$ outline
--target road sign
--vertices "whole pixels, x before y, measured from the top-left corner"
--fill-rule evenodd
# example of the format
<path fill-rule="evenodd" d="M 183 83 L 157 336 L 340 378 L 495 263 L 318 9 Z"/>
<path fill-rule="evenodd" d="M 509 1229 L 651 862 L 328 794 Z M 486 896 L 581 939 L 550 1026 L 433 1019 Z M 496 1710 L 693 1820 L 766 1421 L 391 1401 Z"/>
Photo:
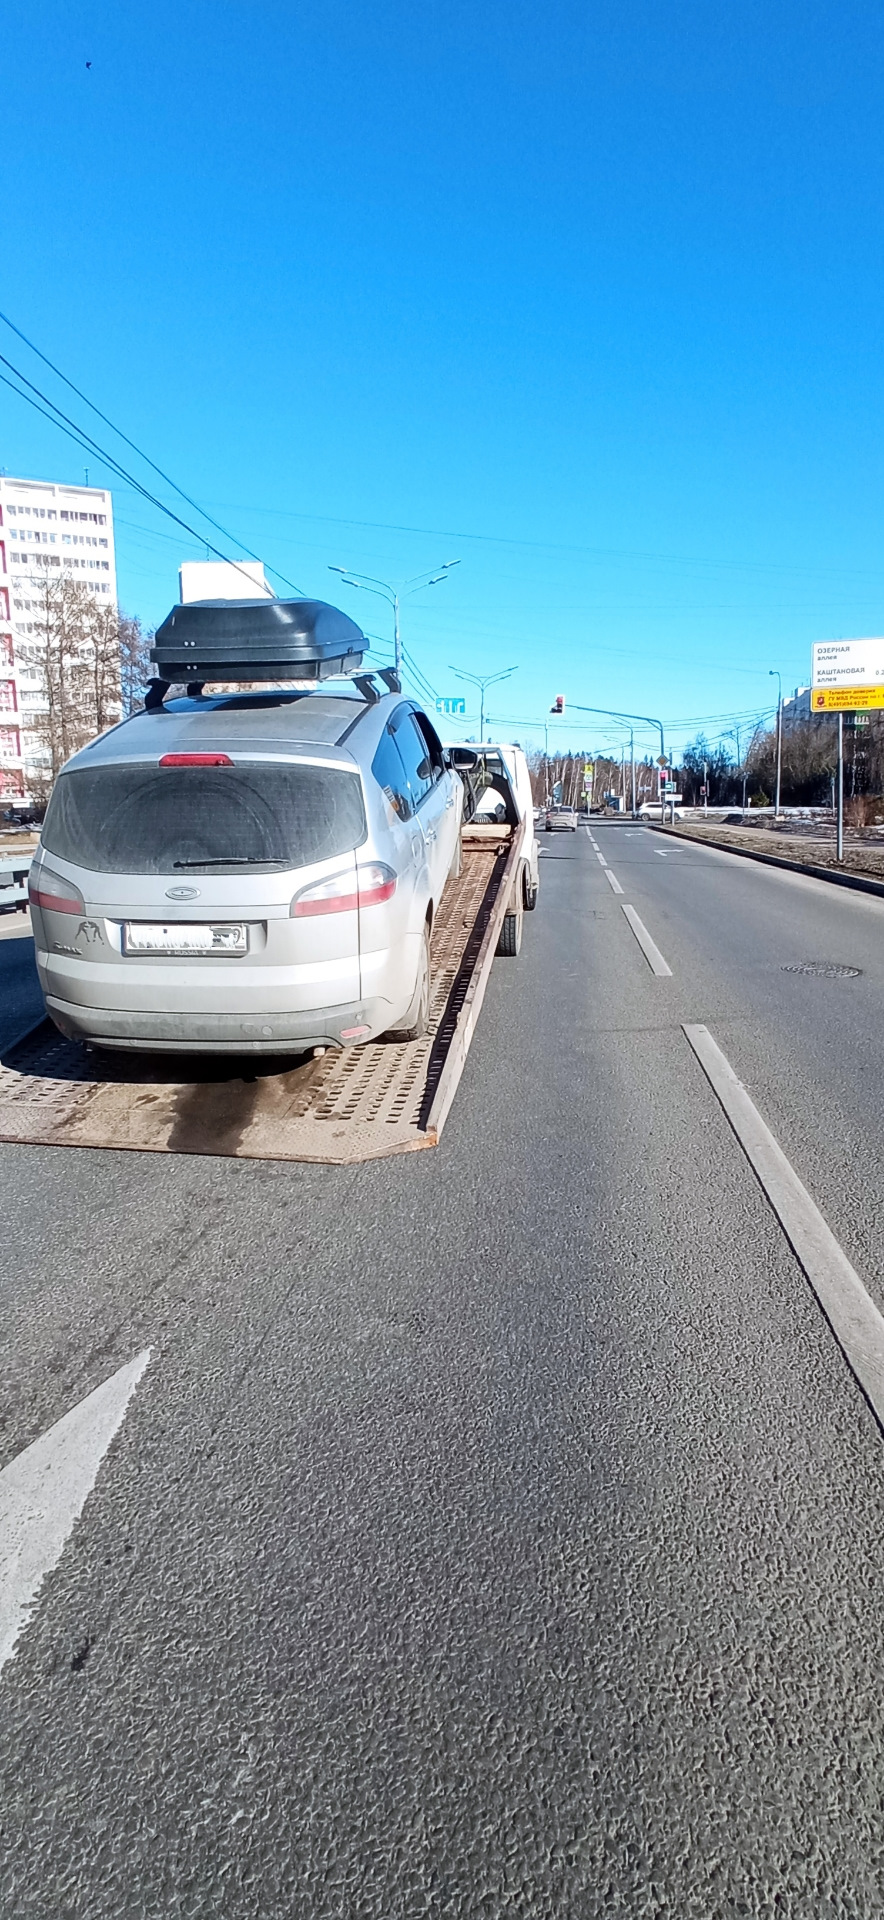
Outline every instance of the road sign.
<path fill-rule="evenodd" d="M 811 682 L 814 693 L 820 688 L 866 687 L 884 684 L 884 637 L 821 642 L 813 645 Z"/>
<path fill-rule="evenodd" d="M 668 764 L 668 756 L 662 755 L 657 757 L 656 764 L 661 767 L 666 767 Z"/>
<path fill-rule="evenodd" d="M 870 718 L 868 713 L 858 712 L 849 712 L 845 723 L 850 731 L 854 731 L 860 729 L 867 728 L 870 724 Z"/>
<path fill-rule="evenodd" d="M 884 709 L 884 684 L 858 686 L 854 685 L 814 687 L 811 694 L 812 713 L 824 713 L 879 710 Z"/>
<path fill-rule="evenodd" d="M 450 716 L 465 716 L 466 712 L 465 698 L 456 697 L 437 697 L 436 702 L 436 710 L 438 714 Z"/>

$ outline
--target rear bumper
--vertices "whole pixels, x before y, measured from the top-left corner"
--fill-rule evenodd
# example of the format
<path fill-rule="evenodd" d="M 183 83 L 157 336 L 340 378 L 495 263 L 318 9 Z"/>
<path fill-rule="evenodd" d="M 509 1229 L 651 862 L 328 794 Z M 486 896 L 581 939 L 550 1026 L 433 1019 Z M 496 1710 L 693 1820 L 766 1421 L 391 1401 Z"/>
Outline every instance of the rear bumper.
<path fill-rule="evenodd" d="M 153 1012 L 87 1007 L 45 995 L 46 1009 L 55 1025 L 67 1038 L 116 1050 L 167 1053 L 262 1054 L 302 1053 L 318 1046 L 342 1047 L 378 1037 L 390 1024 L 390 1003 L 376 1000 L 294 1013 L 273 1012 L 255 1016 L 200 1012 Z M 347 1030 L 357 1027 L 368 1029 L 355 1040 L 343 1037 Z"/>

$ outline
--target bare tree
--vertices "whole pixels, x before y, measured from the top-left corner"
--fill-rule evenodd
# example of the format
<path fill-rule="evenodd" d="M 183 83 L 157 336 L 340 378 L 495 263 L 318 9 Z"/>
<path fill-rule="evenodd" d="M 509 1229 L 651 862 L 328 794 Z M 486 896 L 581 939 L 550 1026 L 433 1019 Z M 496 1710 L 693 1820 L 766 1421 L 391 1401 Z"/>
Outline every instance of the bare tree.
<path fill-rule="evenodd" d="M 30 579 L 32 634 L 16 648 L 23 665 L 30 666 L 36 680 L 37 708 L 30 728 L 46 750 L 45 773 L 28 772 L 35 799 L 44 796 L 37 790 L 50 787 L 66 760 L 96 734 L 115 722 L 120 716 L 120 618 L 115 605 L 102 606 L 86 585 L 66 572 L 52 573 L 48 571 Z"/>
<path fill-rule="evenodd" d="M 150 651 L 154 637 L 153 632 L 145 632 L 138 617 L 120 614 L 118 618 L 122 709 L 127 717 L 141 708 L 148 683 L 156 671 L 150 660 Z"/>

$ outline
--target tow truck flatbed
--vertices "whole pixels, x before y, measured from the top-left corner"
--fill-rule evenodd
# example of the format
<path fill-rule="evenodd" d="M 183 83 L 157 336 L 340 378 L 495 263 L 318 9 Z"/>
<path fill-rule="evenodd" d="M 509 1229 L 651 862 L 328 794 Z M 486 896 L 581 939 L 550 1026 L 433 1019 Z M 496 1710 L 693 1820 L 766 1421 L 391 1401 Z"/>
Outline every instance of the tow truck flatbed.
<path fill-rule="evenodd" d="M 438 1142 L 459 1083 L 506 916 L 515 912 L 521 924 L 524 821 L 515 826 L 467 826 L 463 833 L 462 873 L 446 885 L 433 936 L 433 990 L 428 1035 L 408 1044 L 379 1041 L 295 1063 L 258 1057 L 214 1060 L 98 1054 L 67 1040 L 46 1019 L 7 1051 L 0 1065 L 0 1141 L 341 1164 L 434 1147 Z"/>

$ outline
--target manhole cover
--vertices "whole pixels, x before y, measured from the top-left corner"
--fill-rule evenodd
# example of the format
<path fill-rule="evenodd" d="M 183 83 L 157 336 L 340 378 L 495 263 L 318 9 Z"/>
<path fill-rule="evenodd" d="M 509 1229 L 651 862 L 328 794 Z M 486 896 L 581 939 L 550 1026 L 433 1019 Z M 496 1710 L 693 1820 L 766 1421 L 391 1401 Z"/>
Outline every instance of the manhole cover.
<path fill-rule="evenodd" d="M 861 976 L 862 970 L 856 967 L 844 964 L 819 961 L 803 962 L 784 965 L 781 970 L 802 975 L 814 975 L 829 978 L 855 978 Z"/>

